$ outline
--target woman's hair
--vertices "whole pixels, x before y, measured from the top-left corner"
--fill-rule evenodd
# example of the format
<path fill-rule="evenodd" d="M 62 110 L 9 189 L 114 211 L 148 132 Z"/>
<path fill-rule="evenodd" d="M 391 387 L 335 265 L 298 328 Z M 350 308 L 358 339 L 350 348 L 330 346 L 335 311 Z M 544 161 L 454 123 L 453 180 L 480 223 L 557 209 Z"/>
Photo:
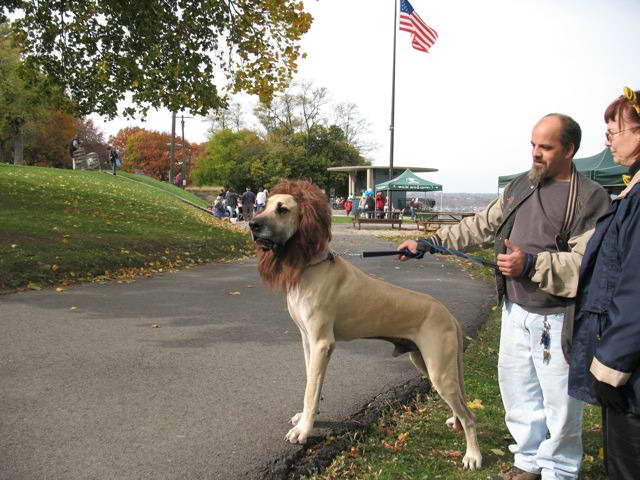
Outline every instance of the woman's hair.
<path fill-rule="evenodd" d="M 621 125 L 621 120 L 624 118 L 629 123 L 636 125 L 629 128 L 640 129 L 640 113 L 635 109 L 630 100 L 623 95 L 621 95 L 606 108 L 604 115 L 604 121 L 608 123 L 610 121 L 617 121 L 619 126 Z M 637 157 L 636 161 L 640 160 L 640 143 L 632 153 L 632 156 Z M 640 91 L 635 91 L 636 98 L 640 99 Z"/>

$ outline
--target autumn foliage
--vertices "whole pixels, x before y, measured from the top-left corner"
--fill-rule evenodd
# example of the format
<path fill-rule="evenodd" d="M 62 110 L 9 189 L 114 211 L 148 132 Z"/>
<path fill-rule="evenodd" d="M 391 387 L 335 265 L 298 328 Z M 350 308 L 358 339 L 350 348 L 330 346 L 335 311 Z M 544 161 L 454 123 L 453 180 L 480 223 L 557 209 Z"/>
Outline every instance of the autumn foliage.
<path fill-rule="evenodd" d="M 170 162 L 170 154 L 171 134 L 134 127 L 122 129 L 112 140 L 112 144 L 119 150 L 124 145 L 121 156 L 122 162 L 121 168 L 126 171 L 143 173 L 162 181 L 169 180 Z M 175 161 L 172 170 L 174 176 L 179 171 L 186 171 L 187 179 L 192 166 L 192 161 L 201 149 L 198 145 L 194 145 L 176 136 Z"/>

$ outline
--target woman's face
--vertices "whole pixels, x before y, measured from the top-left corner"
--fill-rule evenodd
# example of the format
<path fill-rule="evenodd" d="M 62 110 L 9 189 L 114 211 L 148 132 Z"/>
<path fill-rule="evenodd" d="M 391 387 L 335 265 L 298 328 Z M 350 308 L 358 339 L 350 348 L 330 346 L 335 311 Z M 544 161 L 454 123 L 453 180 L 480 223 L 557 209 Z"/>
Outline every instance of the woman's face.
<path fill-rule="evenodd" d="M 607 139 L 605 143 L 612 153 L 613 158 L 616 163 L 628 167 L 640 160 L 640 155 L 633 156 L 632 153 L 640 144 L 640 125 L 629 122 L 623 117 L 619 123 L 617 120 L 610 120 L 607 124 Z"/>

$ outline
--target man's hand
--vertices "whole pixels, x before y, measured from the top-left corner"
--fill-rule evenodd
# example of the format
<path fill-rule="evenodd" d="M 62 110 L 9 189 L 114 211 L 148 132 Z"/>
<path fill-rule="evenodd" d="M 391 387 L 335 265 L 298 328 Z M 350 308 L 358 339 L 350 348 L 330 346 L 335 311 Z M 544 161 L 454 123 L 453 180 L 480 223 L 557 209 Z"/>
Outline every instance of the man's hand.
<path fill-rule="evenodd" d="M 509 239 L 505 239 L 504 243 L 510 253 L 500 254 L 497 257 L 497 266 L 502 274 L 508 277 L 518 277 L 522 274 L 526 259 L 526 254 L 521 250 L 519 246 L 512 244 Z"/>
<path fill-rule="evenodd" d="M 610 409 L 623 414 L 627 409 L 627 402 L 620 387 L 617 388 L 607 383 L 596 380 L 594 380 L 593 386 L 595 391 L 596 397 L 600 403 L 601 407 Z"/>
<path fill-rule="evenodd" d="M 407 249 L 414 254 L 418 253 L 417 252 L 417 242 L 413 240 L 407 240 L 400 244 L 397 249 L 398 251 L 402 250 Z M 399 254 L 398 259 L 401 261 L 405 261 L 411 258 L 404 255 Z"/>

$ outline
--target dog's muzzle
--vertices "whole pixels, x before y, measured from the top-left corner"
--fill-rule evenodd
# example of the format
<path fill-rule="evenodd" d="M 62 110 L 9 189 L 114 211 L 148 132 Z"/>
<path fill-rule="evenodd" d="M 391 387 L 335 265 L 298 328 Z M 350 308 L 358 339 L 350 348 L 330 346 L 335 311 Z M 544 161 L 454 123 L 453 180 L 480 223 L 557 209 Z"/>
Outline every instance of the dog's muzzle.
<path fill-rule="evenodd" d="M 256 221 L 250 221 L 249 224 L 253 240 L 257 244 L 265 251 L 271 250 L 275 250 L 277 247 L 277 243 L 270 238 L 270 234 L 267 232 L 265 232 L 265 226 L 262 222 Z"/>

